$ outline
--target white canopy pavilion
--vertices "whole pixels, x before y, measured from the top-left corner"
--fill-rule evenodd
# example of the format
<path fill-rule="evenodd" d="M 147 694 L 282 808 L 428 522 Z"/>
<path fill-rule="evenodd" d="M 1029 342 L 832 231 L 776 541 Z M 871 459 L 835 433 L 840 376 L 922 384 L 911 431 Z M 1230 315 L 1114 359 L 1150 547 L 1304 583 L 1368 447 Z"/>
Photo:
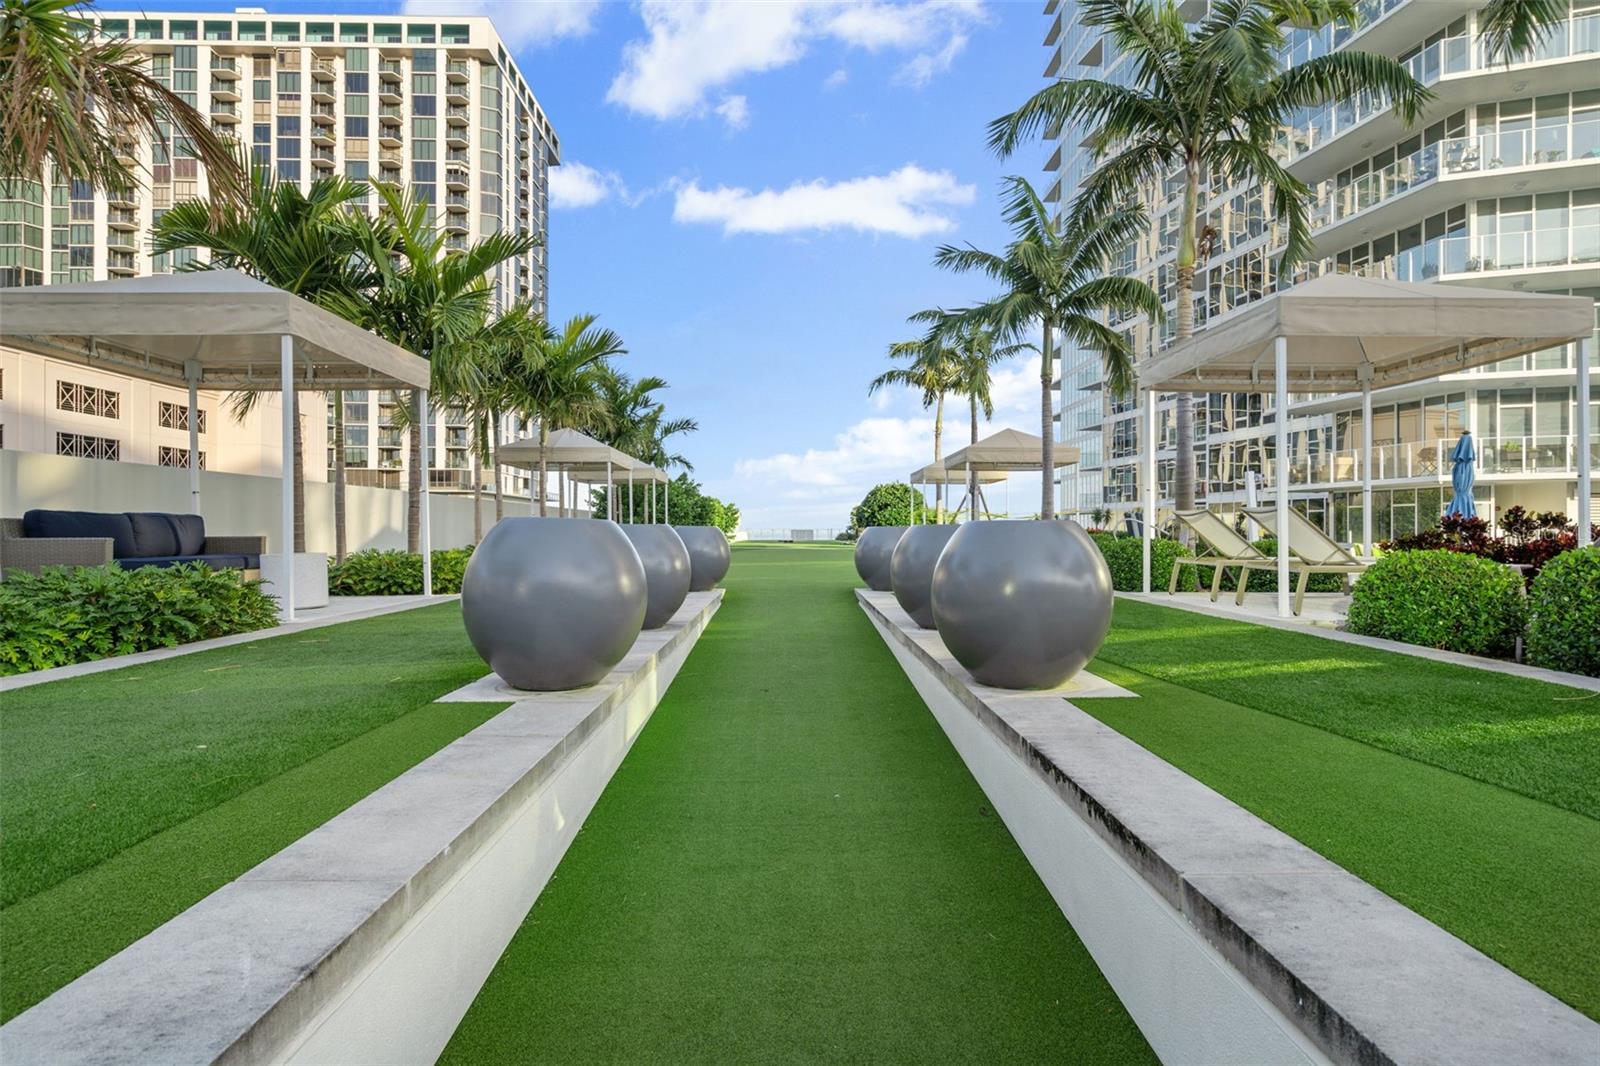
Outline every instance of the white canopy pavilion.
<path fill-rule="evenodd" d="M 941 462 L 928 464 L 909 474 L 907 483 L 914 493 L 919 486 L 936 485 L 968 485 L 971 478 L 975 478 L 979 486 L 1005 482 L 1009 475 L 1001 471 L 978 472 L 970 475 L 964 470 L 953 470 L 945 466 Z M 926 511 L 926 496 L 924 492 L 924 503 Z"/>
<path fill-rule="evenodd" d="M 1005 429 L 954 452 L 945 458 L 944 465 L 947 470 L 985 474 L 1000 473 L 1002 478 L 1012 472 L 1043 471 L 1043 442 L 1041 437 L 1013 429 Z M 1078 463 L 1080 456 L 1077 447 L 1056 442 L 1053 449 L 1052 467 L 1057 469 Z M 977 503 L 975 495 L 971 502 L 972 518 L 976 519 Z M 1043 476 L 1053 476 L 1053 470 Z"/>
<path fill-rule="evenodd" d="M 551 431 L 543 443 L 535 436 L 500 445 L 496 453 L 499 463 L 537 470 L 543 457 L 545 468 L 557 470 L 572 481 L 582 484 L 606 484 L 608 509 L 615 511 L 613 486 L 616 479 L 626 479 L 631 488 L 634 479 L 666 482 L 670 480 L 664 472 L 575 429 L 565 428 Z"/>
<path fill-rule="evenodd" d="M 1162 392 L 1271 392 L 1275 394 L 1275 490 L 1278 555 L 1278 614 L 1290 615 L 1288 568 L 1288 408 L 1290 393 L 1362 392 L 1363 401 L 1362 484 L 1363 542 L 1371 545 L 1371 389 L 1407 383 L 1488 364 L 1567 342 L 1577 342 L 1577 420 L 1578 545 L 1589 544 L 1592 428 L 1589 418 L 1590 366 L 1593 359 L 1594 303 L 1590 298 L 1381 280 L 1333 273 L 1267 297 L 1147 360 L 1139 369 L 1144 415 L 1141 484 L 1144 514 L 1144 592 L 1151 591 L 1150 546 L 1155 524 L 1155 394 Z"/>
<path fill-rule="evenodd" d="M 430 387 L 430 366 L 425 360 L 305 300 L 233 270 L 207 270 L 116 280 L 0 290 L 0 341 L 42 355 L 131 377 L 188 388 L 190 412 L 197 410 L 197 389 L 282 392 L 284 399 L 282 417 L 282 520 L 279 546 L 285 576 L 293 572 L 293 433 L 296 391 Z M 189 467 L 192 504 L 199 507 L 198 418 L 189 418 Z M 420 500 L 425 594 L 431 593 L 430 536 L 426 490 Z M 294 621 L 293 580 L 284 579 L 279 603 L 284 621 Z"/>

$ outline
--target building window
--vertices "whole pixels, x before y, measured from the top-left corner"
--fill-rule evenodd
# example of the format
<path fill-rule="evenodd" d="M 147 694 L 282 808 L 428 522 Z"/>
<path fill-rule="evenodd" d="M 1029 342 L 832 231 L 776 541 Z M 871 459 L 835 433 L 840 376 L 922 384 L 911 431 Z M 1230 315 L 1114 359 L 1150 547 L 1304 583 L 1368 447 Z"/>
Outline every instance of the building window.
<path fill-rule="evenodd" d="M 158 401 L 158 425 L 162 428 L 187 431 L 189 427 L 189 409 L 187 405 L 163 401 Z M 206 433 L 206 410 L 200 409 L 198 416 L 198 432 Z"/>
<path fill-rule="evenodd" d="M 120 395 L 117 391 L 58 380 L 56 406 L 60 410 L 72 413 L 85 414 L 115 419 L 120 417 Z"/>
<path fill-rule="evenodd" d="M 58 432 L 56 436 L 56 454 L 81 458 L 115 461 L 120 460 L 120 444 L 118 440 L 74 433 Z"/>
<path fill-rule="evenodd" d="M 185 448 L 163 445 L 158 447 L 158 466 L 168 467 L 189 468 L 189 450 Z M 204 471 L 207 467 L 205 451 L 201 450 L 198 454 L 198 468 Z"/>

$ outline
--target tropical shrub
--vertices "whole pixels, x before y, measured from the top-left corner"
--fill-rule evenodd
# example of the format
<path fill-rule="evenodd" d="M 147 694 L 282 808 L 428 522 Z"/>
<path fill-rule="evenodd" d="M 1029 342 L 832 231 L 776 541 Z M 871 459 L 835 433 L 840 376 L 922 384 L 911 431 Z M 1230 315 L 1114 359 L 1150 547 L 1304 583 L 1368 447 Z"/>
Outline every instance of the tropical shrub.
<path fill-rule="evenodd" d="M 329 564 L 329 590 L 332 595 L 420 595 L 424 586 L 420 554 L 394 550 L 369 549 L 349 554 L 344 561 Z M 434 594 L 459 593 L 467 561 L 473 549 L 468 547 L 432 551 Z"/>
<path fill-rule="evenodd" d="M 1473 555 L 1447 550 L 1396 551 L 1379 558 L 1355 585 L 1346 626 L 1351 632 L 1469 654 L 1508 657 L 1513 654 L 1517 637 L 1522 633 L 1526 605 L 1520 574 L 1504 565 Z"/>
<path fill-rule="evenodd" d="M 1090 535 L 1100 549 L 1110 570 L 1114 589 L 1121 591 L 1142 591 L 1142 538 L 1092 531 Z M 1152 590 L 1163 591 L 1167 588 L 1174 560 L 1186 552 L 1178 542 L 1167 539 L 1156 539 L 1152 541 L 1151 558 Z M 1179 591 L 1195 591 L 1197 587 L 1197 573 L 1194 567 L 1185 567 L 1180 570 L 1178 586 Z"/>
<path fill-rule="evenodd" d="M 245 581 L 236 570 L 214 570 L 202 564 L 183 564 L 165 568 L 149 567 L 126 571 L 115 565 L 87 568 L 47 568 L 39 575 L 11 572 L 0 586 L 0 676 L 166 647 L 270 627 L 278 623 L 278 602 L 261 591 L 258 581 Z"/>
<path fill-rule="evenodd" d="M 1563 553 L 1546 565 L 1532 583 L 1529 595 L 1526 647 L 1528 660 L 1535 665 L 1592 676 L 1600 676 L 1600 545 Z"/>
<path fill-rule="evenodd" d="M 932 518 L 931 509 L 926 506 L 921 496 L 905 483 L 884 483 L 871 488 L 850 514 L 850 530 L 855 536 L 864 529 L 876 526 L 903 526 L 917 524 Z"/>
<path fill-rule="evenodd" d="M 665 514 L 674 525 L 711 525 L 719 528 L 730 537 L 737 531 L 741 515 L 737 505 L 725 502 L 704 493 L 700 484 L 682 473 L 671 482 L 669 499 L 666 486 L 658 483 L 653 486 L 656 497 L 652 509 L 645 506 L 650 489 L 643 485 L 634 486 L 633 514 L 636 521 L 643 522 L 646 513 L 652 513 L 658 523 Z M 607 490 L 602 487 L 593 490 L 590 495 L 591 514 L 598 518 L 607 516 Z M 623 515 L 627 514 L 626 486 L 623 486 L 619 503 Z"/>
<path fill-rule="evenodd" d="M 1576 528 L 1563 512 L 1530 512 L 1517 505 L 1502 512 L 1499 519 L 1502 536 L 1491 536 L 1488 523 L 1478 518 L 1466 519 L 1445 515 L 1436 526 L 1386 542 L 1381 546 L 1387 551 L 1429 549 L 1457 551 L 1524 567 L 1524 577 L 1531 583 L 1547 561 L 1576 548 Z M 1594 528 L 1595 539 L 1600 539 L 1600 525 Z"/>

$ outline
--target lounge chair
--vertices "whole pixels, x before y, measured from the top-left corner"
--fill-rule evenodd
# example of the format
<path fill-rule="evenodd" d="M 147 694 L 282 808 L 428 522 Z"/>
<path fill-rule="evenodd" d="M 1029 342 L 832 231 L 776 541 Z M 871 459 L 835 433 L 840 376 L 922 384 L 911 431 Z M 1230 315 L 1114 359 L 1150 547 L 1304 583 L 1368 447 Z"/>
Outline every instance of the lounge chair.
<path fill-rule="evenodd" d="M 1301 611 L 1304 596 L 1310 576 L 1319 573 L 1341 574 L 1345 592 L 1349 591 L 1351 575 L 1364 573 L 1373 562 L 1356 556 L 1328 536 L 1292 506 L 1288 512 L 1290 572 L 1299 576 L 1293 602 L 1293 614 L 1298 615 Z M 1274 507 L 1245 509 L 1245 514 L 1276 536 L 1277 514 Z M 1236 604 L 1243 604 L 1250 569 L 1276 569 L 1276 558 L 1271 558 L 1266 565 L 1251 562 L 1242 568 L 1236 598 Z"/>
<path fill-rule="evenodd" d="M 1242 572 L 1249 564 L 1267 561 L 1268 557 L 1264 555 L 1222 518 L 1207 508 L 1193 511 L 1175 511 L 1176 520 L 1194 533 L 1203 546 L 1204 554 L 1175 558 L 1169 581 L 1169 595 L 1176 593 L 1180 569 L 1184 566 L 1212 567 L 1214 572 L 1209 598 L 1214 602 L 1218 599 L 1222 577 L 1228 566 L 1239 566 Z"/>

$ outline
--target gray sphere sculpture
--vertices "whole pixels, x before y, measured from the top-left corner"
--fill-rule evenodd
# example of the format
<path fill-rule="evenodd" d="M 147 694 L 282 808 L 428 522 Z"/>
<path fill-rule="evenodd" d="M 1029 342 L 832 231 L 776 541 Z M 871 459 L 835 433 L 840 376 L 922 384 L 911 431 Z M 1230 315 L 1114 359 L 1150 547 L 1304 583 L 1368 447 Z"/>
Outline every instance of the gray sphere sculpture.
<path fill-rule="evenodd" d="M 727 574 L 731 561 L 729 543 L 725 534 L 716 526 L 673 526 L 686 546 L 691 562 L 690 591 L 709 591 Z"/>
<path fill-rule="evenodd" d="M 855 566 L 859 575 L 872 591 L 891 591 L 891 581 L 890 566 L 893 552 L 900 538 L 907 530 L 908 526 L 894 526 L 880 527 L 874 526 L 862 530 L 857 540 L 854 555 Z"/>
<path fill-rule="evenodd" d="M 959 527 L 954 524 L 912 525 L 900 539 L 892 553 L 890 569 L 892 587 L 896 600 L 917 625 L 924 629 L 935 629 L 932 607 L 932 583 L 934 567 L 940 555 Z"/>
<path fill-rule="evenodd" d="M 505 519 L 495 524 L 471 556 L 462 583 L 462 615 L 470 641 L 492 670 L 514 688 L 538 691 L 575 689 L 598 682 L 623 658 L 639 635 L 647 608 L 646 573 L 638 553 L 616 523 L 592 519 L 527 517 Z"/>
<path fill-rule="evenodd" d="M 643 624 L 643 629 L 656 629 L 665 625 L 682 605 L 690 587 L 691 563 L 688 551 L 681 537 L 669 526 L 657 524 L 625 524 L 620 527 L 638 553 L 646 574 L 647 606 Z"/>
<path fill-rule="evenodd" d="M 932 580 L 932 609 L 938 632 L 951 653 L 982 684 L 1011 689 L 1052 688 L 1068 680 L 1092 658 L 1103 642 L 1112 620 L 1113 590 L 1110 572 L 1096 545 L 1076 522 L 1058 521 L 981 521 L 962 524 L 936 562 Z"/>

